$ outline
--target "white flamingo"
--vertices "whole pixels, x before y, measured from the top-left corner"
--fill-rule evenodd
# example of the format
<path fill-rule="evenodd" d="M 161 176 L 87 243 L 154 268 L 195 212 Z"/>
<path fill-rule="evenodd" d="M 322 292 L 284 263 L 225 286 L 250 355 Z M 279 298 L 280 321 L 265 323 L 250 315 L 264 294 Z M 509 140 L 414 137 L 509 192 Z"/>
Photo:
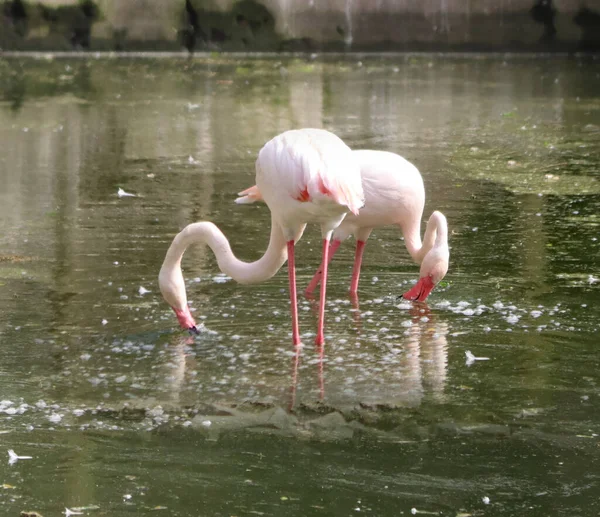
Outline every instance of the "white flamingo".
<path fill-rule="evenodd" d="M 159 286 L 164 298 L 173 308 L 182 327 L 197 333 L 197 327 L 188 307 L 185 286 L 181 268 L 182 256 L 189 245 L 196 243 L 206 243 L 215 254 L 220 270 L 240 283 L 247 284 L 260 282 L 272 277 L 288 259 L 288 268 L 292 323 L 292 337 L 294 345 L 300 344 L 298 321 L 294 250 L 295 242 L 300 239 L 308 222 L 320 223 L 323 240 L 322 264 L 328 264 L 329 244 L 333 233 L 349 212 L 356 214 L 365 202 L 359 168 L 350 149 L 335 134 L 319 129 L 302 129 L 284 132 L 266 143 L 259 153 L 256 163 L 256 184 L 271 212 L 271 234 L 268 248 L 262 258 L 250 264 L 239 260 L 232 253 L 227 237 L 211 222 L 199 222 L 188 225 L 176 236 L 168 250 L 159 274 Z M 319 317 L 316 344 L 321 345 L 324 341 L 323 328 L 327 266 L 322 271 L 323 285 L 320 295 Z"/>
<path fill-rule="evenodd" d="M 425 194 L 422 177 L 415 166 L 395 153 L 371 150 L 355 150 L 351 153 L 360 168 L 365 199 L 365 204 L 358 214 L 348 214 L 335 231 L 327 259 L 331 260 L 343 240 L 354 234 L 356 241 L 356 250 L 350 290 L 351 294 L 357 293 L 363 254 L 366 241 L 374 228 L 389 225 L 398 225 L 404 235 L 405 245 L 413 260 L 421 265 L 419 282 L 403 295 L 407 300 L 424 301 L 432 290 L 444 277 L 448 269 L 449 255 L 447 221 L 444 215 L 438 211 L 433 212 L 428 221 L 423 240 L 421 242 L 420 227 L 425 201 Z M 240 192 L 237 203 L 245 204 L 263 200 L 262 191 L 258 185 Z M 320 282 L 323 270 L 323 262 L 306 289 L 306 294 L 311 294 Z"/>

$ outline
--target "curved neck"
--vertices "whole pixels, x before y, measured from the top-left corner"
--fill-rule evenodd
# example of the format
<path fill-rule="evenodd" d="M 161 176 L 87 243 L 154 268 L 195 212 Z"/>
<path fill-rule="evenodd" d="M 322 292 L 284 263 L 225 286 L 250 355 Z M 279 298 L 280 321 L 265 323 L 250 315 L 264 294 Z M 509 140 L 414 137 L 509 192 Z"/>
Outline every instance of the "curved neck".
<path fill-rule="evenodd" d="M 421 241 L 419 225 L 421 221 L 417 221 L 404 231 L 405 243 L 407 250 L 415 262 L 420 264 L 427 253 L 436 245 L 441 245 L 447 241 L 447 225 L 445 217 L 439 211 L 434 211 L 428 220 L 423 240 Z"/>
<path fill-rule="evenodd" d="M 236 258 L 232 251 L 228 240 L 219 228 L 211 222 L 201 222 L 189 224 L 175 237 L 167 253 L 161 269 L 160 277 L 173 273 L 178 269 L 180 270 L 182 257 L 187 248 L 194 243 L 206 243 L 214 253 L 221 271 L 230 276 L 239 283 L 246 284 L 261 282 L 270 278 L 275 275 L 287 260 L 287 250 L 284 235 L 279 225 L 272 220 L 271 225 L 271 233 L 268 248 L 260 259 L 254 262 L 244 262 Z"/>

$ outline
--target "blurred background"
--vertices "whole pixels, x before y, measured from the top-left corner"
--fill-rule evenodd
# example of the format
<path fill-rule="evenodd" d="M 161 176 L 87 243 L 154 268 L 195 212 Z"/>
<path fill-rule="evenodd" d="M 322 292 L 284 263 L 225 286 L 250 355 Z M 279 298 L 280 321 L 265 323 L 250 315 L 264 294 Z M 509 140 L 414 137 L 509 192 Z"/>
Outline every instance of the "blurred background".
<path fill-rule="evenodd" d="M 600 0 L 243 0 L 44 0 L 33 2 L 22 0 L 1 0 L 0 5 L 0 50 L 34 50 L 177 51 L 184 48 L 190 51 L 400 51 L 594 51 L 600 49 Z"/>

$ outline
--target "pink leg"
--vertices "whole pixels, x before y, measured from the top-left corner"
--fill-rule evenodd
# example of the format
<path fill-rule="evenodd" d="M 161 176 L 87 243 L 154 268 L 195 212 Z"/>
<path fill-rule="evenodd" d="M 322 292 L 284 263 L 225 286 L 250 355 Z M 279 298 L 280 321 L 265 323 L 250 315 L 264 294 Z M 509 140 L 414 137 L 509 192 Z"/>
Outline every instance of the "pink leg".
<path fill-rule="evenodd" d="M 316 340 L 316 345 L 319 346 L 323 345 L 324 341 L 324 333 L 323 329 L 324 325 L 325 300 L 326 294 L 326 287 L 328 270 L 329 240 L 327 239 L 323 239 L 322 266 L 323 269 L 322 274 L 322 282 L 320 292 L 319 317 L 318 322 L 318 328 Z"/>
<path fill-rule="evenodd" d="M 292 327 L 293 341 L 294 346 L 297 346 L 301 344 L 298 322 L 297 300 L 295 268 L 294 249 L 294 241 L 292 240 L 287 242 L 288 254 L 288 266 L 289 286 L 291 306 Z"/>
<path fill-rule="evenodd" d="M 356 295 L 358 288 L 361 267 L 363 254 L 364 253 L 365 241 L 358 240 L 356 246 L 355 258 L 351 283 L 350 292 L 351 294 Z"/>
<path fill-rule="evenodd" d="M 321 264 L 307 287 L 305 291 L 305 295 L 311 295 L 321 281 L 323 265 Z M 341 244 L 341 241 L 336 239 L 337 240 L 333 240 L 329 249 L 329 263 L 332 259 Z"/>

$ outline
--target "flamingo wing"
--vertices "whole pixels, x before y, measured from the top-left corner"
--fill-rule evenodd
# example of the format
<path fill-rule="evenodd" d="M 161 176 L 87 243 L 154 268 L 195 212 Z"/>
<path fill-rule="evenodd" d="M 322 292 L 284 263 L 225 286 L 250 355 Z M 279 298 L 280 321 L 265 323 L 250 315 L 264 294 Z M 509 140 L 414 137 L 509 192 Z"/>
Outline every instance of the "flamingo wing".
<path fill-rule="evenodd" d="M 257 181 L 264 195 L 268 195 L 264 189 L 276 184 L 273 180 L 277 177 L 277 192 L 269 193 L 270 196 L 285 194 L 300 202 L 331 203 L 346 206 L 355 215 L 365 202 L 358 164 L 353 159 L 348 147 L 341 139 L 329 132 L 317 129 L 303 129 L 301 130 L 289 131 L 273 139 L 265 145 L 259 154 L 257 173 Z M 288 175 L 282 176 L 276 172 L 282 170 L 288 171 Z"/>

